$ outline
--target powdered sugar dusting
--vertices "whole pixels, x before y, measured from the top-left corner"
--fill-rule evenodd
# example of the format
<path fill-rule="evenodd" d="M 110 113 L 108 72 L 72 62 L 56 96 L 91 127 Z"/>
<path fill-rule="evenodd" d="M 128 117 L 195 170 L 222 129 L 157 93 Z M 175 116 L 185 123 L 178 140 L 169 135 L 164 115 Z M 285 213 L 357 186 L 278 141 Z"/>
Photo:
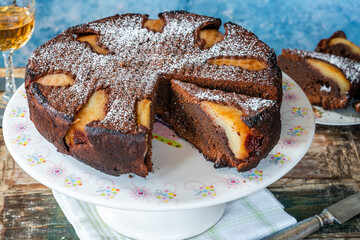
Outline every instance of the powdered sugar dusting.
<path fill-rule="evenodd" d="M 247 30 L 234 24 L 226 24 L 227 32 L 223 41 L 216 44 L 209 49 L 203 50 L 195 43 L 195 31 L 206 23 L 216 21 L 213 18 L 186 13 L 162 13 L 166 23 L 162 32 L 154 32 L 141 27 L 146 15 L 132 14 L 111 17 L 105 20 L 101 20 L 73 27 L 64 32 L 36 50 L 29 61 L 30 70 L 37 74 L 59 71 L 67 72 L 76 77 L 74 84 L 65 90 L 51 92 L 48 97 L 51 106 L 60 111 L 72 116 L 82 107 L 93 92 L 101 88 L 110 88 L 111 92 L 107 116 L 101 121 L 101 125 L 109 125 L 113 128 L 127 132 L 137 130 L 135 108 L 136 100 L 151 97 L 160 75 L 175 73 L 193 77 L 208 78 L 216 80 L 240 81 L 243 79 L 251 81 L 255 79 L 260 84 L 269 84 L 264 80 L 269 79 L 270 68 L 258 72 L 243 70 L 237 67 L 227 66 L 216 66 L 209 64 L 208 60 L 215 57 L 224 56 L 246 57 L 258 59 L 267 63 L 271 68 L 274 64 L 274 51 Z M 72 35 L 80 32 L 84 33 L 88 32 L 100 34 L 100 45 L 109 50 L 110 54 L 104 55 L 93 52 L 88 44 L 77 41 Z M 273 104 L 273 101 L 250 98 L 245 101 L 248 108 L 254 110 L 267 104 Z M 216 98 L 215 94 L 205 91 L 208 98 Z"/>
<path fill-rule="evenodd" d="M 268 100 L 254 97 L 250 97 L 245 95 L 232 93 L 228 93 L 223 91 L 217 90 L 206 89 L 198 87 L 194 84 L 186 83 L 176 80 L 172 80 L 174 84 L 178 85 L 180 87 L 191 94 L 195 98 L 200 101 L 209 101 L 220 102 L 225 104 L 232 103 L 237 106 L 241 108 L 245 113 L 250 113 L 250 114 L 254 113 L 256 114 L 263 109 L 271 107 L 276 104 L 276 100 Z"/>
<path fill-rule="evenodd" d="M 331 86 L 328 86 L 324 85 L 320 87 L 320 91 L 331 92 Z"/>

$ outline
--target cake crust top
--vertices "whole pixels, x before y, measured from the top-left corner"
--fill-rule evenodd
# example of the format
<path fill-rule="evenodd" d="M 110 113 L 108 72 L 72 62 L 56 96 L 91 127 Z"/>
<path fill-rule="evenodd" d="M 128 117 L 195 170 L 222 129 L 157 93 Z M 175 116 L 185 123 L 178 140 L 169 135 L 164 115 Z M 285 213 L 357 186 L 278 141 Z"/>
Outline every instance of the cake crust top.
<path fill-rule="evenodd" d="M 125 133 L 130 132 L 135 133 L 140 131 L 136 123 L 136 115 L 135 106 L 137 101 L 146 98 L 152 99 L 155 95 L 154 90 L 160 78 L 166 78 L 170 79 L 178 77 L 193 79 L 210 79 L 215 82 L 223 80 L 230 81 L 239 81 L 240 77 L 245 81 L 266 86 L 279 86 L 279 80 L 274 73 L 276 68 L 276 57 L 274 51 L 250 32 L 242 27 L 230 22 L 223 25 L 225 29 L 224 39 L 208 49 L 202 49 L 199 43 L 198 35 L 199 29 L 211 28 L 218 29 L 221 24 L 220 19 L 189 13 L 183 11 L 159 13 L 159 18 L 163 20 L 165 24 L 161 32 L 155 32 L 143 27 L 143 23 L 148 19 L 148 15 L 136 14 L 117 15 L 92 22 L 72 27 L 63 32 L 35 50 L 28 62 L 25 83 L 27 88 L 38 79 L 48 74 L 65 73 L 74 79 L 74 83 L 70 86 L 54 87 L 34 83 L 45 98 L 48 106 L 62 113 L 70 119 L 84 106 L 92 94 L 99 89 L 110 89 L 106 118 L 96 123 L 97 127 L 118 130 Z M 221 57 L 238 58 L 251 58 L 264 62 L 268 67 L 258 71 L 251 71 L 232 66 L 210 64 L 208 60 Z M 108 54 L 100 54 L 94 51 L 89 44 L 77 40 L 78 35 L 95 34 L 99 36 L 97 44 L 108 50 Z"/>

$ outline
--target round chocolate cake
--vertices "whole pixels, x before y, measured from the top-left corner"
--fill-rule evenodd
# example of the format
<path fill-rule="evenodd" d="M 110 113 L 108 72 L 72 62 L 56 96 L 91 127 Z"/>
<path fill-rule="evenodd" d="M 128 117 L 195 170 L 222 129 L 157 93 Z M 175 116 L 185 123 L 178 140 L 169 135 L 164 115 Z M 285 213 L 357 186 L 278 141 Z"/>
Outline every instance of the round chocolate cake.
<path fill-rule="evenodd" d="M 152 124 L 155 114 L 159 114 L 164 120 L 172 124 L 179 134 L 198 148 L 208 160 L 215 162 L 217 167 L 235 167 L 241 172 L 256 166 L 268 153 L 277 142 L 280 136 L 281 72 L 277 65 L 275 52 L 252 33 L 242 27 L 230 22 L 224 24 L 225 34 L 218 31 L 221 25 L 220 19 L 195 14 L 181 11 L 159 13 L 159 19 L 154 20 L 148 19 L 148 15 L 136 14 L 117 15 L 69 28 L 34 51 L 27 64 L 25 83 L 31 118 L 39 132 L 61 152 L 73 156 L 83 162 L 103 172 L 113 175 L 132 173 L 144 177 L 152 170 L 151 155 Z M 185 95 L 178 100 L 179 95 L 173 90 L 174 84 L 173 79 L 184 88 L 191 83 L 191 89 L 215 90 L 210 98 L 199 98 L 196 105 L 192 105 L 185 111 L 179 111 L 187 101 Z M 190 120 L 197 116 L 207 117 L 207 132 L 195 131 L 195 129 L 204 129 L 203 122 Z M 215 149 L 225 149 L 222 154 L 207 151 L 216 140 L 221 139 Z M 235 104 L 229 96 L 242 99 Z M 225 98 L 215 97 L 216 94 L 228 96 Z"/>

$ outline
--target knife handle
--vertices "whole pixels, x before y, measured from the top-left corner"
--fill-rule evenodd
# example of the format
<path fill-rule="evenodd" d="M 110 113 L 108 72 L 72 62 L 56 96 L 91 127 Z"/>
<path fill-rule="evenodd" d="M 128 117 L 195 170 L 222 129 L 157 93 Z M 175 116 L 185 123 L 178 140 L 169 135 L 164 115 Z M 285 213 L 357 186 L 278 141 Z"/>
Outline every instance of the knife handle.
<path fill-rule="evenodd" d="M 280 231 L 271 235 L 267 237 L 263 238 L 263 240 L 294 240 L 301 239 L 315 232 L 325 225 L 329 225 L 333 224 L 334 220 L 334 216 L 329 212 L 325 209 L 320 215 L 316 215 L 312 217 L 306 219 Z"/>

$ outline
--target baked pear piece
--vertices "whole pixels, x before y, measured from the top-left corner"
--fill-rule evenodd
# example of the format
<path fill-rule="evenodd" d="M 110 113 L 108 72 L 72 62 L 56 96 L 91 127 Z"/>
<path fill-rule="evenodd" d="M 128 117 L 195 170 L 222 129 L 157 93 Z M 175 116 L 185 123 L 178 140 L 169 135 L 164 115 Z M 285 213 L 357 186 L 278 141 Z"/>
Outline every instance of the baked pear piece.
<path fill-rule="evenodd" d="M 173 123 L 175 131 L 182 137 L 197 147 L 209 161 L 214 162 L 214 167 L 235 167 L 239 171 L 246 171 L 257 166 L 260 160 L 265 157 L 278 141 L 281 132 L 280 109 L 279 102 L 272 100 L 267 100 L 234 93 L 229 93 L 219 90 L 212 90 L 199 87 L 193 84 L 172 80 L 171 84 L 172 102 L 171 102 L 169 122 Z"/>
<path fill-rule="evenodd" d="M 294 49 L 283 49 L 282 54 L 278 58 L 278 63 L 281 69 L 297 82 L 305 93 L 312 104 L 321 106 L 325 109 L 335 109 L 345 107 L 353 96 L 357 97 L 360 89 L 360 63 L 355 61 L 334 55 L 307 51 Z"/>

